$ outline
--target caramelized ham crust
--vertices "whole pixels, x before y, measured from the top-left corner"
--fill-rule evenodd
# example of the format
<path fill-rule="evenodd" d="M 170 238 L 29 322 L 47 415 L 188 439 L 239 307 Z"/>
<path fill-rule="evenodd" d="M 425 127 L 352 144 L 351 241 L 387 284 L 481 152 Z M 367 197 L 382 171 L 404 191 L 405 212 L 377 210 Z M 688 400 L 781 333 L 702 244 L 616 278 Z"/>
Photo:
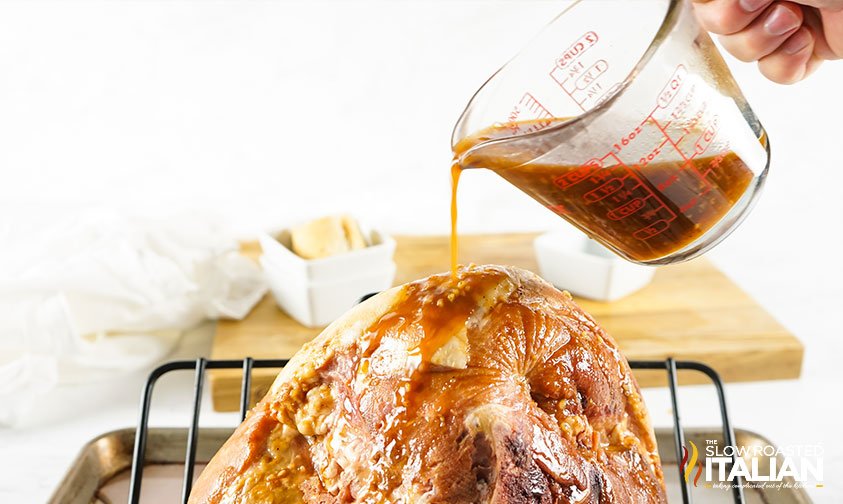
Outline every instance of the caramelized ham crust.
<path fill-rule="evenodd" d="M 383 292 L 350 311 L 302 349 L 283 370 L 270 390 L 202 473 L 190 497 L 190 503 L 496 503 L 666 503 L 656 443 L 637 384 L 613 340 L 566 295 L 527 271 L 501 266 L 461 267 L 456 280 L 444 273 Z"/>

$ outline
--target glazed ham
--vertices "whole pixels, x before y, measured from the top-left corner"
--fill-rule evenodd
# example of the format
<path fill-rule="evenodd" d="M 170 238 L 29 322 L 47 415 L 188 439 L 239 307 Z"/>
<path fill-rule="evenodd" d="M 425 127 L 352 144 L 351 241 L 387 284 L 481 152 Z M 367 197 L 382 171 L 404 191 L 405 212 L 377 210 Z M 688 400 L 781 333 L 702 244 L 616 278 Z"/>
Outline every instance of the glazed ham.
<path fill-rule="evenodd" d="M 391 289 L 363 302 L 327 328 L 293 358 L 264 397 L 204 470 L 193 489 L 190 503 L 498 503 L 664 503 L 666 498 L 655 439 L 638 386 L 613 340 L 565 294 L 525 270 L 501 266 L 460 267 L 456 280 L 446 273 Z"/>

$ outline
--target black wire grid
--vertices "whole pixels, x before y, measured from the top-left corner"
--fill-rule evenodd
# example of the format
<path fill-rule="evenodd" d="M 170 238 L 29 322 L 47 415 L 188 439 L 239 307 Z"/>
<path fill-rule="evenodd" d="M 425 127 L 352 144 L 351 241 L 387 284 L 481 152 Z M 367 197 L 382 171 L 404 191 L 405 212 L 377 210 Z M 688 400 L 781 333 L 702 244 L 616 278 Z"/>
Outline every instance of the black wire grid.
<path fill-rule="evenodd" d="M 135 441 L 131 473 L 129 503 L 135 504 L 139 502 L 144 467 L 151 399 L 154 385 L 162 375 L 175 370 L 195 370 L 192 420 L 189 427 L 185 461 L 185 469 L 181 502 L 186 504 L 192 487 L 197 440 L 199 415 L 206 369 L 231 369 L 242 368 L 243 372 L 241 391 L 240 418 L 244 420 L 250 405 L 252 368 L 281 368 L 287 364 L 287 359 L 267 360 L 255 360 L 251 358 L 241 360 L 209 360 L 200 358 L 194 361 L 176 361 L 165 364 L 155 369 L 148 378 L 143 393 Z M 684 504 L 692 504 L 689 482 L 686 483 L 682 463 L 682 448 L 685 442 L 677 396 L 677 383 L 676 370 L 681 369 L 698 371 L 708 376 L 716 388 L 722 421 L 723 436 L 727 445 L 735 447 L 734 432 L 729 419 L 722 380 L 712 368 L 702 363 L 691 361 L 676 361 L 672 357 L 662 361 L 628 361 L 632 369 L 664 370 L 667 374 L 673 412 L 674 434 L 681 492 Z M 739 478 L 733 485 L 733 497 L 736 504 L 745 504 L 741 482 Z"/>

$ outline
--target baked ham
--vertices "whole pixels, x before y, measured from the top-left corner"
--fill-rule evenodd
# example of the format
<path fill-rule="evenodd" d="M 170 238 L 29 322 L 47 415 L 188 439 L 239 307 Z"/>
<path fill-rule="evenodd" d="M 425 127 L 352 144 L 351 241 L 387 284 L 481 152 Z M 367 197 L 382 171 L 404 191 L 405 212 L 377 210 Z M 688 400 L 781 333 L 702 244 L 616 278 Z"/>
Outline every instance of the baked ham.
<path fill-rule="evenodd" d="M 190 503 L 497 503 L 666 503 L 663 478 L 654 435 L 639 388 L 614 340 L 568 296 L 529 272 L 512 267 L 472 266 L 459 269 L 456 280 L 448 274 L 436 275 L 383 292 L 352 309 L 296 354 L 269 390 L 201 474 L 190 497 Z"/>

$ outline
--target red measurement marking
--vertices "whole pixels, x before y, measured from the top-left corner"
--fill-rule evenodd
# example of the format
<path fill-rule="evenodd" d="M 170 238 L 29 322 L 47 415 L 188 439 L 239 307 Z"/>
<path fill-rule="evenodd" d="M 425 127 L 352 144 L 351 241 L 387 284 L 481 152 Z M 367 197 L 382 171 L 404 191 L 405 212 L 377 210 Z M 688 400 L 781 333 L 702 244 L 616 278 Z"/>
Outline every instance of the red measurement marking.
<path fill-rule="evenodd" d="M 677 66 L 675 71 L 663 89 L 659 94 L 657 98 L 657 103 L 659 108 L 666 108 L 677 94 L 686 80 L 688 72 L 684 65 L 681 64 Z"/>
<path fill-rule="evenodd" d="M 549 75 L 562 89 L 580 109 L 584 111 L 607 98 L 617 89 L 617 84 L 611 85 L 605 82 L 599 82 L 611 65 L 605 60 L 589 61 L 582 58 L 583 54 L 598 43 L 599 37 L 595 32 L 589 31 L 582 35 L 561 54 L 555 61 Z"/>
<path fill-rule="evenodd" d="M 646 217 L 648 221 L 661 209 L 662 215 L 667 214 L 669 215 L 652 225 L 661 226 L 660 222 L 665 222 L 665 229 L 671 222 L 677 218 L 677 214 L 665 205 L 664 201 L 647 185 L 643 183 L 637 171 L 629 168 L 618 157 L 615 153 L 610 152 L 601 159 L 604 164 L 613 165 L 612 170 L 619 170 L 623 172 L 622 178 L 630 178 L 634 183 L 629 191 L 624 191 L 630 195 L 632 194 L 631 190 L 641 187 L 646 194 L 645 196 L 639 198 L 643 200 L 647 200 L 651 198 L 655 201 L 653 210 L 649 210 L 642 215 L 646 215 L 652 212 L 652 216 Z"/>
<path fill-rule="evenodd" d="M 609 65 L 606 61 L 601 59 L 592 64 L 580 77 L 578 77 L 575 83 L 575 88 L 579 90 L 584 90 L 589 86 L 601 75 L 607 71 Z"/>
<path fill-rule="evenodd" d="M 556 213 L 559 215 L 563 215 L 570 214 L 570 212 L 569 211 L 565 209 L 563 205 L 559 204 L 560 205 L 547 205 L 547 208 Z"/>
<path fill-rule="evenodd" d="M 589 181 L 595 184 L 599 184 L 599 183 L 603 182 L 612 176 L 611 170 L 607 169 L 602 169 L 597 171 L 590 177 L 589 176 Z"/>
<path fill-rule="evenodd" d="M 696 155 L 701 154 L 710 146 L 718 131 L 718 120 L 717 116 L 714 116 L 710 124 L 702 134 L 695 144 L 694 151 Z"/>
<path fill-rule="evenodd" d="M 672 174 L 668 179 L 663 182 L 658 184 L 657 187 L 659 191 L 664 191 L 674 183 L 678 181 L 678 175 L 676 174 Z"/>
<path fill-rule="evenodd" d="M 669 227 L 669 221 L 662 219 L 640 229 L 633 234 L 637 239 L 644 240 L 648 239 L 659 234 L 664 231 Z"/>
<path fill-rule="evenodd" d="M 599 38 L 595 32 L 589 31 L 579 37 L 579 39 L 569 46 L 556 61 L 557 66 L 563 69 L 575 61 L 584 53 L 598 42 Z"/>
<path fill-rule="evenodd" d="M 610 87 L 600 98 L 595 101 L 595 106 L 599 105 L 610 98 L 622 87 L 622 83 L 619 82 Z"/>
<path fill-rule="evenodd" d="M 680 212 L 685 213 L 692 208 L 698 204 L 698 197 L 697 199 L 696 197 L 691 199 L 688 203 L 680 207 Z"/>
<path fill-rule="evenodd" d="M 679 64 L 676 69 L 657 97 L 657 102 L 655 107 L 649 117 L 665 136 L 676 151 L 686 161 L 690 158 L 680 149 L 678 145 L 682 140 L 682 138 L 674 140 L 667 134 L 667 127 L 672 124 L 672 120 L 667 120 L 664 124 L 660 124 L 655 117 L 655 113 L 660 109 L 666 109 L 673 101 L 688 80 L 689 74 L 684 65 Z M 693 94 L 694 87 L 692 87 L 685 99 L 676 108 L 682 108 L 686 107 Z M 676 111 L 674 111 L 674 118 L 676 115 Z"/>
<path fill-rule="evenodd" d="M 660 154 L 661 150 L 668 141 L 666 137 L 663 141 L 647 155 L 640 158 L 638 164 L 633 166 L 639 169 L 647 165 L 652 161 Z"/>
<path fill-rule="evenodd" d="M 659 209 L 651 209 L 641 214 L 641 217 L 647 220 L 651 220 L 656 214 L 658 210 Z"/>
<path fill-rule="evenodd" d="M 684 136 L 679 139 L 680 140 L 675 141 L 670 138 L 666 131 L 666 127 L 659 124 L 657 120 L 653 117 L 651 117 L 652 121 L 668 140 L 674 148 L 682 157 L 686 161 L 689 159 L 681 149 L 677 145 L 681 140 Z"/>
<path fill-rule="evenodd" d="M 593 174 L 598 170 L 602 168 L 602 162 L 597 159 L 592 159 L 578 169 L 558 177 L 554 180 L 554 184 L 561 189 L 566 189 L 584 180 Z"/>
<path fill-rule="evenodd" d="M 508 118 L 509 122 L 509 128 L 513 134 L 524 134 L 539 131 L 551 125 L 551 121 L 546 121 L 530 122 L 524 125 L 518 121 L 527 121 L 541 119 L 549 119 L 553 117 L 551 113 L 530 93 L 526 92 L 518 103 L 514 106 Z M 521 128 L 529 124 L 529 127 L 523 129 Z"/>
<path fill-rule="evenodd" d="M 691 161 L 695 156 L 691 156 L 687 162 L 682 166 L 683 170 L 690 171 L 697 175 L 704 185 L 705 187 L 703 191 L 701 191 L 700 195 L 707 194 L 711 189 L 711 183 L 706 179 L 705 175 L 698 170 L 696 165 Z"/>
<path fill-rule="evenodd" d="M 703 102 L 700 107 L 694 115 L 687 119 L 684 127 L 683 128 L 686 134 L 691 134 L 693 131 L 695 126 L 697 126 L 704 116 L 707 110 L 707 103 Z M 675 111 L 673 115 L 678 117 L 677 112 L 679 111 Z M 692 90 L 694 89 L 692 86 Z"/>
<path fill-rule="evenodd" d="M 609 97 L 615 91 L 620 87 L 616 84 L 606 89 L 602 83 L 596 81 L 602 73 L 598 74 L 591 74 L 587 85 L 582 81 L 578 81 L 573 84 L 568 84 L 577 76 L 575 70 L 563 70 L 555 66 L 549 75 L 562 89 L 581 110 L 585 111 L 588 109 L 583 105 L 589 102 L 589 107 L 600 103 Z M 577 85 L 586 85 L 584 88 L 578 88 Z M 581 63 L 577 63 L 578 67 L 583 65 Z"/>
<path fill-rule="evenodd" d="M 722 153 L 713 157 L 713 158 L 709 163 L 709 168 L 704 172 L 700 175 L 705 179 L 711 171 L 715 168 L 719 168 L 721 163 L 725 157 Z"/>
<path fill-rule="evenodd" d="M 645 206 L 644 198 L 635 198 L 621 206 L 607 213 L 607 216 L 612 220 L 619 220 L 633 214 Z"/>
<path fill-rule="evenodd" d="M 553 118 L 552 114 L 530 93 L 526 92 L 519 103 L 532 112 L 535 118 Z"/>
<path fill-rule="evenodd" d="M 601 200 L 611 195 L 621 189 L 624 183 L 623 179 L 615 178 L 605 183 L 591 191 L 583 195 L 584 200 L 589 203 L 593 203 Z"/>
<path fill-rule="evenodd" d="M 632 190 L 624 189 L 618 191 L 611 196 L 612 201 L 618 203 L 631 197 L 633 193 L 632 194 Z"/>
<path fill-rule="evenodd" d="M 685 117 L 686 112 L 691 105 L 694 99 L 696 87 L 695 85 L 691 85 L 685 95 L 674 107 L 669 117 L 677 120 Z M 704 113 L 705 106 L 704 102 L 702 110 Z M 687 118 L 685 122 L 687 125 Z"/>
<path fill-rule="evenodd" d="M 563 75 L 559 75 L 565 73 L 557 67 L 554 67 L 551 71 L 549 75 L 562 89 L 581 110 L 585 112 L 586 108 L 582 104 L 584 101 L 577 100 L 571 92 L 565 88 L 564 84 L 567 80 Z"/>

